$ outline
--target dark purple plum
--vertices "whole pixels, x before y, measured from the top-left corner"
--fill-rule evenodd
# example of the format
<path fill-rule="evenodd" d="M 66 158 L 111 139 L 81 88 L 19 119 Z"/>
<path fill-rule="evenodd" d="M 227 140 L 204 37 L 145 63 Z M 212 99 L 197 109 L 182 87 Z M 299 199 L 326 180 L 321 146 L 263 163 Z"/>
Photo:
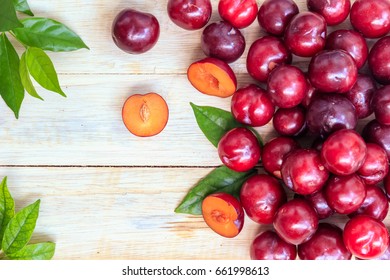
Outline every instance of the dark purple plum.
<path fill-rule="evenodd" d="M 372 74 L 377 81 L 382 84 L 390 84 L 390 50 L 389 52 L 390 46 L 390 36 L 386 36 L 378 40 L 374 45 L 369 53 L 368 64 Z"/>
<path fill-rule="evenodd" d="M 317 95 L 315 99 L 310 104 L 307 110 L 306 118 L 308 129 L 315 135 L 325 136 L 337 130 L 345 128 L 352 129 L 356 127 L 358 119 L 355 108 L 351 102 L 344 95 L 333 93 L 334 94 L 329 93 L 323 94 L 322 93 Z"/>
<path fill-rule="evenodd" d="M 114 19 L 112 27 L 112 37 L 116 45 L 122 50 L 131 54 L 140 54 L 148 51 L 156 45 L 160 34 L 160 28 L 158 20 L 154 15 L 132 9 L 124 9 Z"/>
<path fill-rule="evenodd" d="M 384 148 L 387 154 L 389 161 L 390 159 L 390 126 L 380 124 L 377 120 L 374 119 L 367 123 L 364 128 L 362 134 L 363 137 L 367 143 L 375 143 Z"/>
<path fill-rule="evenodd" d="M 390 84 L 379 89 L 375 92 L 372 100 L 372 104 L 375 115 L 377 121 L 383 125 L 390 125 Z"/>
<path fill-rule="evenodd" d="M 265 0 L 260 7 L 258 14 L 258 21 L 261 27 L 267 32 L 278 37 L 283 35 L 287 25 L 294 16 L 299 13 L 299 9 L 296 3 L 292 0 Z"/>
<path fill-rule="evenodd" d="M 221 21 L 212 23 L 206 27 L 203 31 L 201 39 L 201 47 L 204 53 L 208 56 L 217 58 L 229 63 L 236 61 L 243 53 L 245 49 L 245 39 L 240 30 L 234 27 L 229 23 L 225 21 Z"/>

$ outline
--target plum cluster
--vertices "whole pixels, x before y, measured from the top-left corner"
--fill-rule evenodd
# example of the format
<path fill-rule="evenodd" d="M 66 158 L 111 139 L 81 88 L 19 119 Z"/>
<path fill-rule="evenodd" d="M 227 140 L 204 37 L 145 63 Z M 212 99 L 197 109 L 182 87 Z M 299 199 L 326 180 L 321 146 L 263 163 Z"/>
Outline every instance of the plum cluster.
<path fill-rule="evenodd" d="M 207 57 L 193 63 L 188 68 L 187 76 L 192 85 L 202 93 L 222 97 L 231 97 L 231 113 L 242 126 L 229 130 L 219 141 L 218 154 L 223 164 L 234 171 L 243 172 L 253 169 L 261 162 L 265 174 L 255 174 L 242 184 L 239 199 L 226 193 L 215 193 L 206 197 L 202 204 L 203 218 L 216 233 L 226 237 L 233 237 L 239 234 L 243 226 L 245 215 L 258 224 L 272 225 L 272 229 L 260 233 L 251 243 L 250 256 L 254 259 L 318 259 L 390 259 L 389 234 L 383 222 L 388 213 L 390 194 L 389 160 L 390 156 L 390 35 L 390 0 L 333 0 L 307 0 L 307 11 L 300 11 L 294 0 L 264 0 L 259 6 L 255 0 L 219 0 L 218 11 L 222 20 L 205 26 L 210 18 L 203 16 L 202 25 L 197 21 L 197 28 L 204 27 L 201 39 L 201 48 Z M 254 83 L 238 88 L 236 76 L 229 64 L 240 58 L 245 49 L 245 39 L 240 30 L 252 24 L 257 17 L 260 27 L 268 33 L 250 45 L 246 61 L 247 73 L 254 79 Z M 175 18 L 174 22 L 189 29 L 192 19 L 183 10 L 189 2 L 211 13 L 209 1 L 182 1 L 169 1 L 168 12 L 172 8 L 170 3 L 176 3 L 175 11 L 181 10 L 184 15 Z M 271 122 L 279 135 L 261 146 L 251 128 L 265 125 Z M 333 215 L 345 215 L 347 220 L 344 229 L 325 220 Z M 295 56 L 310 58 L 306 70 L 291 64 Z M 337 28 L 349 18 L 352 29 Z"/>

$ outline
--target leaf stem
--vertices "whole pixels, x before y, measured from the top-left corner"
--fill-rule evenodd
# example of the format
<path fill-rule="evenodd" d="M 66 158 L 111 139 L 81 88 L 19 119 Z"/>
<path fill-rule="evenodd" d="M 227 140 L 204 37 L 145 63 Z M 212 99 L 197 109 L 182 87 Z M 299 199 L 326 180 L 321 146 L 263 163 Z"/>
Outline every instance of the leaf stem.
<path fill-rule="evenodd" d="M 1 249 L 0 252 L 0 260 L 4 259 L 5 257 L 5 255 L 3 251 Z"/>
<path fill-rule="evenodd" d="M 18 40 L 17 36 L 12 32 L 12 30 L 7 31 L 15 38 L 18 43 L 22 45 L 26 50 L 28 47 L 27 45 Z"/>

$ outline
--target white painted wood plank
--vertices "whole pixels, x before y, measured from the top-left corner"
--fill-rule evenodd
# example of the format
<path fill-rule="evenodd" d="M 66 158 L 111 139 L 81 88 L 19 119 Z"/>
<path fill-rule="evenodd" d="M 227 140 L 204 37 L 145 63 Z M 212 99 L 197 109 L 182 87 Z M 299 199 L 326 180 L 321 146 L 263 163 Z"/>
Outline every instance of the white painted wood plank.
<path fill-rule="evenodd" d="M 27 95 L 23 104 L 19 120 L 15 120 L 10 110 L 2 103 L 0 107 L 1 124 L 0 137 L 4 141 L 0 148 L 0 165 L 128 165 L 157 166 L 163 165 L 208 166 L 221 164 L 214 148 L 197 126 L 189 101 L 201 105 L 210 105 L 229 110 L 231 100 L 207 96 L 196 91 L 189 83 L 185 75 L 61 75 L 60 79 L 69 98 L 65 98 L 53 93 L 43 93 L 44 103 Z M 145 93 L 151 91 L 159 92 L 166 100 L 170 110 L 170 117 L 166 128 L 158 136 L 147 138 L 136 137 L 129 132 L 122 123 L 121 110 L 123 103 L 130 94 Z M 271 124 L 258 129 L 267 139 Z M 249 78 L 243 75 L 240 80 L 244 83 L 251 82 Z"/>
<path fill-rule="evenodd" d="M 17 210 L 41 198 L 41 209 L 35 233 L 31 242 L 52 241 L 57 243 L 55 259 L 204 259 L 249 259 L 249 246 L 256 234 L 270 227 L 261 226 L 247 219 L 241 233 L 233 239 L 224 238 L 216 234 L 207 227 L 201 217 L 173 213 L 175 208 L 192 185 L 212 170 L 205 168 L 188 169 L 172 168 L 156 169 L 134 168 L 1 168 L 1 176 L 7 175 L 9 188 L 16 202 Z M 328 220 L 342 227 L 346 219 L 340 216 Z M 390 215 L 385 222 L 389 226 Z"/>

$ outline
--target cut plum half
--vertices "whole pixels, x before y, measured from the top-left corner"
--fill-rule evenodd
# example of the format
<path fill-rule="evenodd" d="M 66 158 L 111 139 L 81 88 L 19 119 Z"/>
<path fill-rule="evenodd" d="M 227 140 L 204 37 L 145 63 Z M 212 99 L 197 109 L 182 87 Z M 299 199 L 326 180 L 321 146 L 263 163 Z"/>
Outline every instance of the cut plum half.
<path fill-rule="evenodd" d="M 122 119 L 127 129 L 133 134 L 140 137 L 149 137 L 160 133 L 165 127 L 168 121 L 169 115 L 169 111 L 168 106 L 163 97 L 156 93 L 152 92 L 145 94 L 135 94 L 130 96 L 125 102 L 122 109 Z"/>
<path fill-rule="evenodd" d="M 202 214 L 205 222 L 212 230 L 220 235 L 228 238 L 232 238 L 236 236 L 241 232 L 244 222 L 244 211 L 239 201 L 233 196 L 227 193 L 216 193 L 208 195 L 203 201 L 202 204 Z"/>
<path fill-rule="evenodd" d="M 225 62 L 221 60 L 214 58 L 205 58 L 191 64 L 188 69 L 187 74 L 188 79 L 193 86 L 199 91 L 204 94 L 221 97 L 224 98 L 233 95 L 237 88 L 237 80 L 235 74 L 229 65 Z"/>

